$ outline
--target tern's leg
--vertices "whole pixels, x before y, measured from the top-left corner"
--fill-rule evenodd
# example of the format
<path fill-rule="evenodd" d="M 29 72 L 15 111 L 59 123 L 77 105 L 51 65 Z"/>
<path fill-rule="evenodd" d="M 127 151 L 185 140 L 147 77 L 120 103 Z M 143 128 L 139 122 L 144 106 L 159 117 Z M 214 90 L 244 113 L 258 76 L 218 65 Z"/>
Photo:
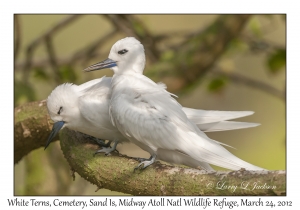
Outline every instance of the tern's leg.
<path fill-rule="evenodd" d="M 108 147 L 104 147 L 101 149 L 96 151 L 94 154 L 95 155 L 98 153 L 105 153 L 105 155 L 108 155 L 112 152 L 116 150 L 116 147 L 118 143 L 118 141 L 113 141 L 114 144 L 113 144 L 112 148 Z"/>
<path fill-rule="evenodd" d="M 145 161 L 149 161 L 153 158 L 152 157 L 151 155 L 150 158 L 147 159 L 147 158 L 133 157 L 132 158 L 140 162 L 140 163 Z"/>
<path fill-rule="evenodd" d="M 99 146 L 104 147 L 110 147 L 111 141 L 110 141 L 107 143 L 105 143 L 105 140 L 100 139 L 93 136 L 92 136 L 85 134 L 87 137 L 88 138 L 93 141 L 97 143 Z"/>
<path fill-rule="evenodd" d="M 152 155 L 149 159 L 137 158 L 142 161 L 138 166 L 133 169 L 135 170 L 139 169 L 142 164 L 144 166 L 140 169 L 144 169 L 154 163 L 154 162 L 156 158 L 156 154 Z"/>
<path fill-rule="evenodd" d="M 109 148 L 112 141 L 108 141 L 108 143 L 104 143 L 106 142 L 101 139 L 95 138 L 94 140 L 98 145 L 102 147 Z"/>

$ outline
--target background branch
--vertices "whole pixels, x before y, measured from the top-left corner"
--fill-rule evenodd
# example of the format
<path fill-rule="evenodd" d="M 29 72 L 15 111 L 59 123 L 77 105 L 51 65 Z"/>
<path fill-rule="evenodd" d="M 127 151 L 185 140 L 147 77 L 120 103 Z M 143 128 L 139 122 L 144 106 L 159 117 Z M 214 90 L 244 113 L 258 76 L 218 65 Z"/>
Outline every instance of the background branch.
<path fill-rule="evenodd" d="M 29 73 L 32 66 L 32 59 L 34 51 L 38 45 L 44 41 L 46 37 L 50 37 L 54 35 L 57 32 L 65 28 L 65 26 L 76 20 L 78 18 L 82 16 L 80 15 L 71 15 L 69 16 L 58 23 L 51 28 L 46 32 L 37 38 L 32 42 L 29 44 L 26 50 L 26 58 L 25 63 L 23 67 L 23 81 L 26 82 L 28 81 Z"/>
<path fill-rule="evenodd" d="M 67 65 L 74 65 L 81 60 L 82 60 L 83 64 L 87 64 L 88 61 L 96 57 L 100 57 L 101 53 L 95 51 L 110 38 L 118 32 L 118 30 L 113 30 L 113 31 L 109 33 L 103 37 L 101 37 L 92 43 L 87 46 L 80 49 L 71 55 L 65 58 L 56 58 L 56 64 L 60 66 Z M 49 58 L 45 58 L 47 59 L 35 60 L 37 61 L 32 61 L 31 66 L 31 68 L 44 67 L 45 67 L 52 64 Z M 19 71 L 19 70 L 23 69 L 26 64 L 26 62 L 18 62 L 15 67 L 15 71 Z"/>
<path fill-rule="evenodd" d="M 19 17 L 18 15 L 14 15 L 14 28 L 15 26 L 14 34 L 15 32 L 14 37 L 14 67 L 16 63 L 16 61 L 17 59 L 20 51 L 21 39 L 21 30 Z"/>
<path fill-rule="evenodd" d="M 102 45 L 108 40 L 112 37 L 117 34 L 118 30 L 116 29 L 115 29 L 103 37 L 101 37 L 92 43 L 88 45 L 89 46 L 82 49 L 81 49 L 75 53 L 74 54 L 70 60 L 68 64 L 70 64 L 76 61 L 77 60 L 83 59 L 83 62 L 82 62 L 84 66 L 88 65 L 88 62 L 92 59 L 96 57 L 100 57 L 100 53 L 98 53 L 96 52 L 99 47 L 100 49 Z"/>
<path fill-rule="evenodd" d="M 159 79 L 166 84 L 170 92 L 177 92 L 185 87 L 191 86 L 197 81 L 205 75 L 218 59 L 225 51 L 228 44 L 232 40 L 237 37 L 242 30 L 245 24 L 250 17 L 250 15 L 224 15 L 216 19 L 209 27 L 179 45 L 172 58 L 166 62 L 169 65 L 162 71 L 160 68 L 159 72 L 155 67 L 151 70 L 144 73 L 148 76 L 161 78 Z"/>
<path fill-rule="evenodd" d="M 48 55 L 50 63 L 51 66 L 54 73 L 54 78 L 57 85 L 61 84 L 61 79 L 59 75 L 59 66 L 56 59 L 54 47 L 52 42 L 52 38 L 50 36 L 46 36 L 45 38 L 45 42 Z"/>
<path fill-rule="evenodd" d="M 280 99 L 285 101 L 285 91 L 281 91 L 265 83 L 261 82 L 260 81 L 245 77 L 245 76 L 235 73 L 230 73 L 215 69 L 212 71 L 211 72 L 212 74 L 218 76 L 222 76 L 226 77 L 231 81 L 235 83 L 245 85 L 251 87 L 269 94 L 274 96 Z"/>

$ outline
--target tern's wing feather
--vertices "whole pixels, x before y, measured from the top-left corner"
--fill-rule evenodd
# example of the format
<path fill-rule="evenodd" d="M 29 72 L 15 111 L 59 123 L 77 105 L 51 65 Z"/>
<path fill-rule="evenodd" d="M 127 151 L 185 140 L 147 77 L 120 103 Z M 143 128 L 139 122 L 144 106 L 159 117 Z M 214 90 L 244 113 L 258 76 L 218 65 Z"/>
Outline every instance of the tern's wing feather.
<path fill-rule="evenodd" d="M 255 112 L 251 111 L 213 111 L 207 110 L 193 109 L 184 107 L 183 110 L 186 114 L 190 120 L 197 124 L 204 124 L 209 123 L 222 121 L 234 119 L 239 118 L 246 116 L 252 115 Z"/>
<path fill-rule="evenodd" d="M 104 75 L 102 78 L 98 78 L 98 79 L 91 80 L 78 86 L 78 89 L 79 91 L 84 90 L 92 86 L 93 86 L 98 83 L 102 83 L 100 82 L 107 79 L 106 78 Z"/>
<path fill-rule="evenodd" d="M 107 101 L 105 96 L 101 95 L 95 95 L 85 94 L 79 98 L 79 107 L 82 117 L 94 124 L 103 127 L 111 127 L 109 124 L 111 124 L 109 119 L 108 110 L 108 101 Z M 108 124 L 108 126 L 104 126 L 107 124 L 103 122 L 108 122 Z"/>
<path fill-rule="evenodd" d="M 97 125 L 106 127 L 111 127 L 111 124 L 109 118 L 108 111 L 108 107 L 110 100 L 110 83 L 111 79 L 109 78 L 102 77 L 99 81 L 91 85 L 86 85 L 84 89 L 82 88 L 80 92 L 82 94 L 79 98 L 79 108 L 81 113 L 84 118 L 93 123 Z M 110 124 L 106 126 L 105 126 L 106 124 Z"/>
<path fill-rule="evenodd" d="M 157 158 L 164 161 L 171 163 L 177 163 L 175 164 L 185 165 L 194 168 L 199 168 L 203 169 L 207 171 L 214 171 L 214 170 L 209 164 L 204 162 L 198 161 L 184 154 L 177 151 L 166 150 L 162 149 L 158 149 L 157 154 Z"/>
<path fill-rule="evenodd" d="M 258 126 L 259 124 L 255 123 L 233 122 L 225 121 L 228 120 L 244 117 L 250 115 L 251 115 L 255 112 L 251 111 L 217 111 L 194 109 L 183 107 L 183 110 L 189 119 L 197 125 L 199 129 L 205 132 L 209 132 L 222 131 L 240 129 Z M 156 84 L 161 88 L 166 89 L 166 85 L 165 84 L 160 82 Z"/>
<path fill-rule="evenodd" d="M 261 124 L 257 123 L 239 122 L 233 121 L 223 121 L 219 122 L 216 122 L 204 124 L 197 124 L 197 126 L 201 131 L 208 132 L 224 131 L 231 130 L 242 129 L 246 128 L 255 127 L 260 125 Z"/>
<path fill-rule="evenodd" d="M 174 149 L 172 142 L 176 135 L 175 133 L 177 124 L 183 124 L 180 126 L 188 128 L 184 122 L 184 121 L 189 122 L 183 111 L 176 112 L 177 109 L 181 110 L 181 106 L 170 95 L 165 89 L 158 86 L 151 80 L 140 75 L 141 78 L 125 77 L 120 76 L 114 79 L 112 84 L 113 92 L 110 107 L 110 114 L 112 121 L 123 134 L 129 137 L 131 137 L 152 148 Z M 114 89 L 115 83 L 120 83 L 119 89 Z M 167 136 L 169 137 L 163 141 L 156 141 L 156 139 L 163 139 Z M 129 86 L 128 85 L 130 81 L 132 81 Z"/>
<path fill-rule="evenodd" d="M 169 93 L 155 84 L 151 83 L 148 78 L 140 74 L 139 78 L 133 78 L 129 76 L 118 76 L 114 82 L 119 83 L 118 88 L 113 90 L 110 108 L 110 114 L 114 122 L 120 131 L 125 135 L 129 136 L 132 141 L 136 141 L 146 145 L 154 151 L 156 151 L 160 148 L 170 150 L 179 151 L 199 161 L 213 164 L 218 166 L 235 170 L 242 168 L 250 170 L 259 170 L 262 169 L 246 162 L 233 155 L 218 143 L 210 139 L 191 122 L 189 120 L 176 100 L 171 97 Z"/>

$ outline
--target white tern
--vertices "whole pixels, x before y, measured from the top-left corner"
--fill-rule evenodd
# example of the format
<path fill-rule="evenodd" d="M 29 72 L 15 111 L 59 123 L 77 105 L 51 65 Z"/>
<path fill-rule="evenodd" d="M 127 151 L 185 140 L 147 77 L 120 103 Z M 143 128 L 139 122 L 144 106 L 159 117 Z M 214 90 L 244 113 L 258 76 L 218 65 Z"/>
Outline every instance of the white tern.
<path fill-rule="evenodd" d="M 145 66 L 145 58 L 144 47 L 139 41 L 132 37 L 127 37 L 116 42 L 111 49 L 108 58 L 85 69 L 85 71 L 92 71 L 107 68 L 112 69 L 114 73 L 111 83 L 111 93 L 109 105 L 109 116 L 112 124 L 131 142 L 137 145 L 144 150 L 150 153 L 150 159 L 142 161 L 136 168 L 136 169 L 143 165 L 142 169 L 147 167 L 153 163 L 157 158 L 160 159 L 163 152 L 175 154 L 180 154 L 185 157 L 189 157 L 201 163 L 207 163 L 229 169 L 236 170 L 243 168 L 247 170 L 265 170 L 261 168 L 246 162 L 235 156 L 223 147 L 216 141 L 211 139 L 202 131 L 196 126 L 195 122 L 190 120 L 182 107 L 163 86 L 157 84 L 147 77 L 142 74 Z"/>
<path fill-rule="evenodd" d="M 120 133 L 118 129 L 111 124 L 109 113 L 109 107 L 111 92 L 110 84 L 112 78 L 108 77 L 103 77 L 85 83 L 78 86 L 74 84 L 67 83 L 57 86 L 52 92 L 47 99 L 47 106 L 50 117 L 55 122 L 51 133 L 47 141 L 45 148 L 45 150 L 61 128 L 67 127 L 73 130 L 79 131 L 83 133 L 97 138 L 114 141 L 114 144 L 112 148 L 104 148 L 95 152 L 104 152 L 107 154 L 115 150 L 117 143 L 124 142 L 129 142 L 129 140 Z M 203 131 L 208 132 L 229 130 L 253 127 L 260 124 L 254 123 L 227 121 L 229 120 L 246 116 L 253 114 L 253 111 L 213 111 L 199 110 L 187 108 L 183 108 L 189 119 L 196 123 L 199 128 Z M 207 170 L 213 170 L 208 164 L 200 162 L 178 152 L 174 151 L 163 150 L 159 150 L 158 159 L 168 162 L 173 163 L 186 165 L 191 167 L 195 167 L 199 166 Z M 163 84 L 159 84 L 163 88 Z"/>

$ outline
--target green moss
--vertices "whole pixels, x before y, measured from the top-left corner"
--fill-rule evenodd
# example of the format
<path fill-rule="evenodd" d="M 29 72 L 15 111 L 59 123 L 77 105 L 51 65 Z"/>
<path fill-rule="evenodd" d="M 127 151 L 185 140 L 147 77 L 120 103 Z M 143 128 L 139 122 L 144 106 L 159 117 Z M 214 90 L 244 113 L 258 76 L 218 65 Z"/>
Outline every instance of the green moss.
<path fill-rule="evenodd" d="M 31 102 L 33 103 L 28 103 L 22 106 L 16 107 L 15 110 L 15 123 L 22 121 L 29 118 L 40 118 L 46 116 L 48 113 L 45 103 L 41 102 Z M 37 104 L 42 104 L 41 108 L 37 109 Z"/>

